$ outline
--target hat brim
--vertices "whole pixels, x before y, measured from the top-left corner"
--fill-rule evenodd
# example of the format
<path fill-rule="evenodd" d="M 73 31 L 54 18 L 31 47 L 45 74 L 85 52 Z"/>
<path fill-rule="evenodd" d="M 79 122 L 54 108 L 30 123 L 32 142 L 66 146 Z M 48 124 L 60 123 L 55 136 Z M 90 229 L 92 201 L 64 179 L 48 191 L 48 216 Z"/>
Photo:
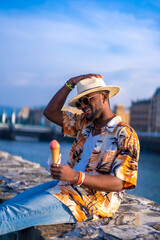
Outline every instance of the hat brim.
<path fill-rule="evenodd" d="M 101 91 L 109 91 L 109 99 L 116 95 L 120 90 L 120 87 L 116 86 L 107 86 L 105 87 L 98 87 L 93 89 L 87 90 L 83 92 L 80 94 L 79 94 L 71 99 L 68 103 L 68 105 L 72 107 L 76 107 L 75 104 L 77 100 L 86 95 L 90 93 Z"/>

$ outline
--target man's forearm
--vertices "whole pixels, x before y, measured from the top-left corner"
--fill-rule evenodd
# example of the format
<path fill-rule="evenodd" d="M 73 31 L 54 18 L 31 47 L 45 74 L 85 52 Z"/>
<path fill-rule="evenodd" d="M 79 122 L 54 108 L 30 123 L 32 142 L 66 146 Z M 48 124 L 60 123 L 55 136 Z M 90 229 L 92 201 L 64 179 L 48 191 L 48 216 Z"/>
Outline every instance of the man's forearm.
<path fill-rule="evenodd" d="M 123 188 L 123 180 L 120 179 L 114 176 L 108 174 L 106 175 L 95 175 L 85 174 L 85 178 L 83 184 L 85 186 L 91 189 L 96 190 L 108 192 L 113 191 L 121 191 Z M 69 166 L 64 164 L 59 164 L 57 167 L 57 164 L 52 164 L 50 169 L 51 171 L 51 175 L 52 175 L 54 179 L 60 179 L 58 180 L 69 182 L 74 185 L 75 184 L 79 181 L 79 176 L 80 176 L 79 172 L 74 170 Z"/>
<path fill-rule="evenodd" d="M 62 115 L 61 110 L 65 102 L 67 97 L 71 90 L 65 85 L 53 96 L 53 97 L 48 104 L 43 113 L 45 117 L 49 119 L 51 121 L 56 123 L 61 126 L 62 126 Z"/>
<path fill-rule="evenodd" d="M 102 76 L 98 74 L 88 74 L 86 75 L 82 75 L 71 78 L 68 80 L 69 84 L 71 87 L 71 89 L 65 84 L 53 97 L 48 104 L 43 113 L 45 117 L 49 119 L 51 121 L 61 126 L 63 125 L 63 118 L 61 110 L 66 100 L 66 99 L 72 88 L 73 87 L 80 81 L 85 78 L 90 78 L 93 76 L 102 78 Z"/>
<path fill-rule="evenodd" d="M 83 185 L 91 189 L 102 191 L 108 192 L 109 191 L 119 191 L 123 190 L 123 181 L 120 179 L 114 176 L 110 175 L 93 175 L 85 174 L 85 179 Z"/>
<path fill-rule="evenodd" d="M 71 90 L 65 85 L 53 96 L 53 97 L 48 104 L 45 110 L 46 112 L 49 108 L 50 109 L 54 111 L 56 111 L 61 110 L 65 102 L 67 97 Z"/>

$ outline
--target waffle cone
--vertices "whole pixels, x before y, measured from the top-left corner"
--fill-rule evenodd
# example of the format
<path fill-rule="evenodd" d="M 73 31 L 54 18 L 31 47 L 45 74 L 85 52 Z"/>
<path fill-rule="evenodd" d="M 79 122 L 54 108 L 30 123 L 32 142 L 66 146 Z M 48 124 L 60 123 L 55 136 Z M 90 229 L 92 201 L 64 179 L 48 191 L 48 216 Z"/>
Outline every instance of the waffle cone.
<path fill-rule="evenodd" d="M 59 160 L 59 149 L 61 148 L 53 148 L 55 149 L 51 149 L 51 153 L 52 161 L 54 164 L 57 164 Z"/>

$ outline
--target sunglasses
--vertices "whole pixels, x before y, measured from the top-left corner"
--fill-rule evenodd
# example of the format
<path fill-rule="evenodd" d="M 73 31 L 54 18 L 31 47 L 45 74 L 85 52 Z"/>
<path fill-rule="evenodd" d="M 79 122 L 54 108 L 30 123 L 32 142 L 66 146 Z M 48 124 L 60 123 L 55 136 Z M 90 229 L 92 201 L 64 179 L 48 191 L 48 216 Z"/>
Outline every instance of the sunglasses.
<path fill-rule="evenodd" d="M 88 106 L 90 102 L 89 99 L 90 99 L 97 95 L 98 95 L 98 93 L 89 97 L 84 97 L 83 99 L 79 100 L 75 103 L 75 105 L 78 109 L 82 109 L 82 104 L 81 106 L 82 103 L 87 106 L 87 104 Z"/>

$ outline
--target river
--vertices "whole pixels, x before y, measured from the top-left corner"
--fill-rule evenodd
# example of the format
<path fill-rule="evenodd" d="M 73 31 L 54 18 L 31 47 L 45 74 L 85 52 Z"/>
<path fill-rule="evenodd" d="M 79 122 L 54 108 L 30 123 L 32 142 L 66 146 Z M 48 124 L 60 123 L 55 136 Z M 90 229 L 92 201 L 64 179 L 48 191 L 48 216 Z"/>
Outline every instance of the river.
<path fill-rule="evenodd" d="M 138 178 L 137 185 L 136 189 L 131 190 L 127 190 L 127 194 L 128 193 L 140 196 L 154 201 L 158 204 L 160 204 L 160 154 L 158 154 L 151 152 L 142 151 L 140 154 L 139 165 Z M 50 154 L 49 142 L 40 142 L 30 138 L 30 139 L 22 138 L 16 141 L 0 140 L 0 150 L 8 152 L 14 155 L 18 155 L 27 160 L 38 163 L 43 167 L 48 168 L 47 160 Z M 62 163 L 66 162 L 72 143 L 67 141 L 61 141 L 60 144 L 61 148 L 60 151 L 62 155 Z"/>

